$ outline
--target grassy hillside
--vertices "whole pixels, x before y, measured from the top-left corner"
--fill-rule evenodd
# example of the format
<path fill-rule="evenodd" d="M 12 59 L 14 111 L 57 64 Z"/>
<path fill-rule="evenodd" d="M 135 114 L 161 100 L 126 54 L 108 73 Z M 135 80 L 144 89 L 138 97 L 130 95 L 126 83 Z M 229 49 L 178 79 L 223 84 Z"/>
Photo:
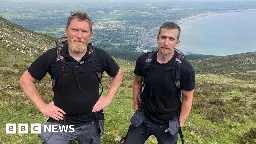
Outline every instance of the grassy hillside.
<path fill-rule="evenodd" d="M 192 62 L 195 67 L 196 67 L 197 73 L 202 73 L 221 74 L 240 73 L 240 72 L 245 75 L 246 71 L 251 71 L 255 70 L 256 60 L 256 52 L 247 52 L 249 53 L 237 54 L 229 56 L 222 56 L 209 58 L 207 59 L 194 61 Z"/>
<path fill-rule="evenodd" d="M 44 34 L 39 34 L 18 25 L 14 24 L 0 16 L 0 27 L 1 25 L 0 32 L 0 40 L 4 45 L 6 49 L 20 51 L 18 52 L 32 56 L 33 56 L 37 55 L 48 49 L 49 47 L 53 47 L 55 38 Z"/>
<path fill-rule="evenodd" d="M 193 109 L 184 129 L 185 141 L 190 144 L 251 144 L 256 143 L 256 86 L 255 82 L 256 78 L 256 53 L 250 53 L 221 57 L 211 58 L 204 60 L 191 61 L 195 67 L 197 72 L 196 79 L 196 92 L 195 92 Z M 32 144 L 41 143 L 35 134 L 15 134 L 9 135 L 5 134 L 5 123 L 43 123 L 48 119 L 40 113 L 23 94 L 17 84 L 17 82 L 22 73 L 38 55 L 47 49 L 54 46 L 54 38 L 33 32 L 11 23 L 0 17 L 0 117 L 1 121 L 0 126 L 0 142 L 6 144 Z M 129 119 L 133 113 L 132 102 L 132 87 L 134 62 L 116 59 L 125 72 L 123 83 L 111 105 L 105 109 L 105 133 L 103 140 L 103 144 L 114 144 L 114 138 L 118 135 L 125 135 L 129 125 Z M 48 102 L 51 100 L 52 96 L 50 79 L 47 75 L 41 82 L 36 84 L 42 97 Z M 106 91 L 109 84 L 109 78 L 105 77 L 103 83 Z M 146 143 L 151 144 L 157 143 L 154 137 L 151 137 Z"/>

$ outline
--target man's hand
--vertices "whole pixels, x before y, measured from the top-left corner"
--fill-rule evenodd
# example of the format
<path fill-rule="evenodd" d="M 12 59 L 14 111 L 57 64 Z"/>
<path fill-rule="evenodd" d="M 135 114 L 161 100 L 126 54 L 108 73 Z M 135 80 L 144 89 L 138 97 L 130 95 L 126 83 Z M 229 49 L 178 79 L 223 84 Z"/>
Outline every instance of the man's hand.
<path fill-rule="evenodd" d="M 180 120 L 180 127 L 184 127 L 184 122 L 185 124 L 184 120 L 182 123 Z"/>
<path fill-rule="evenodd" d="M 134 102 L 134 112 L 136 112 L 139 107 L 139 103 L 138 102 Z"/>
<path fill-rule="evenodd" d="M 40 106 L 42 107 L 38 109 L 43 113 L 43 114 L 52 118 L 56 120 L 63 120 L 64 114 L 66 114 L 63 110 L 56 106 L 55 106 L 53 102 L 51 102 L 51 103 L 43 105 L 44 106 Z"/>
<path fill-rule="evenodd" d="M 183 122 L 179 121 L 179 126 L 180 128 L 184 127 L 184 123 L 186 122 Z M 164 131 L 166 132 L 170 132 L 170 129 L 168 128 Z"/>
<path fill-rule="evenodd" d="M 99 100 L 97 101 L 93 108 L 92 112 L 97 112 L 105 108 L 111 103 L 112 99 L 111 99 L 106 96 L 100 96 Z"/>

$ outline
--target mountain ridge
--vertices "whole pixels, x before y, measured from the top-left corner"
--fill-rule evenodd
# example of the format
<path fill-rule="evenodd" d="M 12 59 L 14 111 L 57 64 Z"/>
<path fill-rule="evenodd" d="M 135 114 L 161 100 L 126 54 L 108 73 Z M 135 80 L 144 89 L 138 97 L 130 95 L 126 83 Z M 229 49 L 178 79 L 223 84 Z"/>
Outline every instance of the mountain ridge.
<path fill-rule="evenodd" d="M 19 25 L 15 24 L 4 18 L 0 16 L 0 41 L 7 49 L 11 50 L 15 50 L 25 54 L 27 54 L 31 56 L 37 56 L 51 47 L 54 47 L 54 42 L 56 38 L 49 36 L 45 34 L 37 33 L 31 30 L 25 28 Z"/>

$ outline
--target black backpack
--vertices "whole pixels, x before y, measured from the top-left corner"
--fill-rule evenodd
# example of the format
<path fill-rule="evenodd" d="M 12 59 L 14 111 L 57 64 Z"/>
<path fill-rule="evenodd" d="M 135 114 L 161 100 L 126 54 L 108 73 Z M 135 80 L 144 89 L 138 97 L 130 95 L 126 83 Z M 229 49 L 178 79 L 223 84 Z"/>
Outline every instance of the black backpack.
<path fill-rule="evenodd" d="M 78 63 L 76 62 L 65 62 L 64 58 L 61 54 L 61 52 L 64 46 L 67 45 L 67 38 L 65 37 L 61 37 L 63 38 L 59 38 L 56 42 L 57 52 L 56 61 L 54 65 L 53 66 L 52 86 L 54 88 L 58 79 L 60 75 L 60 73 L 64 72 L 64 66 L 67 65 L 71 65 L 71 63 Z M 100 65 L 99 61 L 94 48 L 90 42 L 88 48 L 89 53 L 89 57 L 88 62 L 90 66 L 94 72 L 97 77 L 99 84 L 101 88 L 101 92 L 98 94 L 101 95 L 103 91 L 103 87 L 101 82 L 103 70 L 101 66 Z M 83 64 L 86 62 L 84 61 L 80 61 L 79 64 Z M 79 83 L 77 83 L 78 85 L 79 90 L 81 90 Z M 77 76 L 76 79 L 78 79 Z"/>

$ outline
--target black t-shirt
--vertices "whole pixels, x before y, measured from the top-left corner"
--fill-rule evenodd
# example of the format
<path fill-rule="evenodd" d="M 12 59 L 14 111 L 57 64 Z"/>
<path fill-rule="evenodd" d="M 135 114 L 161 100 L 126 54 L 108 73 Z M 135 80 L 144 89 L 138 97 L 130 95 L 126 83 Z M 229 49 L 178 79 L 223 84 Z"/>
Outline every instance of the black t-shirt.
<path fill-rule="evenodd" d="M 97 101 L 99 97 L 99 82 L 96 75 L 88 62 L 89 58 L 89 53 L 88 50 L 84 57 L 80 60 L 85 62 L 84 64 L 80 64 L 73 58 L 69 55 L 67 45 L 61 50 L 61 54 L 64 58 L 65 62 L 73 64 L 71 65 L 62 65 L 65 67 L 59 70 L 59 76 L 53 89 L 54 93 L 54 104 L 64 110 L 69 116 L 80 115 L 84 115 L 93 116 L 92 111 L 93 106 Z M 52 48 L 54 49 L 50 49 L 37 58 L 31 65 L 28 70 L 32 77 L 38 80 L 40 80 L 46 75 L 47 71 L 53 79 L 54 72 L 53 67 L 56 63 L 57 52 L 57 48 Z M 95 48 L 95 53 L 98 59 L 100 66 L 104 72 L 105 70 L 109 76 L 114 77 L 119 70 L 119 66 L 115 61 L 108 53 L 101 49 Z M 81 90 L 77 87 L 79 83 Z"/>
<path fill-rule="evenodd" d="M 174 117 L 178 115 L 178 112 L 181 106 L 180 96 L 181 90 L 185 90 L 189 91 L 195 89 L 195 72 L 193 68 L 187 60 L 183 59 L 182 62 L 180 71 L 180 83 L 181 81 L 180 89 L 177 88 L 174 82 L 174 79 L 171 71 L 174 70 L 174 65 L 176 62 L 175 57 L 176 59 L 176 53 L 170 61 L 164 64 L 157 63 L 157 52 L 155 52 L 152 58 L 151 67 L 146 73 L 144 79 L 145 86 L 141 94 L 141 98 L 143 103 L 143 108 L 145 112 L 145 116 L 150 119 L 156 122 L 160 123 L 164 123 L 168 121 Z M 144 76 L 144 71 L 143 71 L 145 63 L 148 53 L 145 53 L 137 59 L 135 68 L 134 73 L 139 76 Z"/>

